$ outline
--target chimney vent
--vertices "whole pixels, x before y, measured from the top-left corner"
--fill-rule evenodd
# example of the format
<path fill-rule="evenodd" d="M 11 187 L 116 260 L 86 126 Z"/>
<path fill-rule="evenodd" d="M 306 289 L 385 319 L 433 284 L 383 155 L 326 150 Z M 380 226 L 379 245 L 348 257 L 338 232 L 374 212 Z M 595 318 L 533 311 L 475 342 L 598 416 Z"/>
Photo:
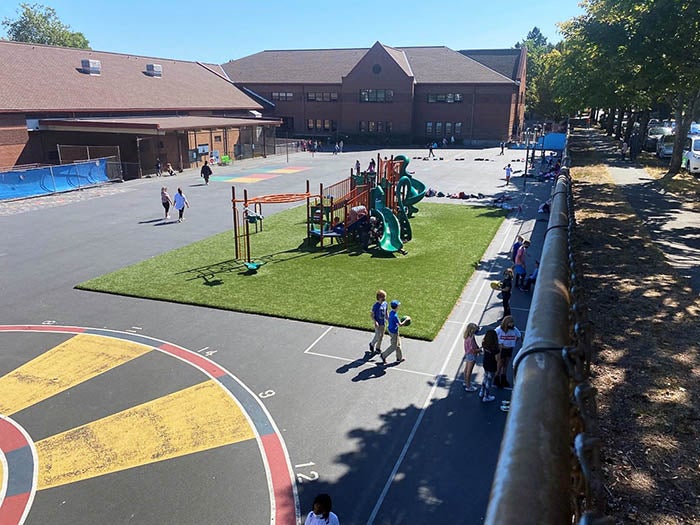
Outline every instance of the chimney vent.
<path fill-rule="evenodd" d="M 91 75 L 99 76 L 101 73 L 101 61 L 99 60 L 86 59 L 82 59 L 81 63 L 82 65 L 82 72 Z"/>
<path fill-rule="evenodd" d="M 158 78 L 162 77 L 162 65 L 153 63 L 154 64 L 147 64 L 146 69 L 146 74 L 149 76 L 154 77 L 158 77 Z"/>

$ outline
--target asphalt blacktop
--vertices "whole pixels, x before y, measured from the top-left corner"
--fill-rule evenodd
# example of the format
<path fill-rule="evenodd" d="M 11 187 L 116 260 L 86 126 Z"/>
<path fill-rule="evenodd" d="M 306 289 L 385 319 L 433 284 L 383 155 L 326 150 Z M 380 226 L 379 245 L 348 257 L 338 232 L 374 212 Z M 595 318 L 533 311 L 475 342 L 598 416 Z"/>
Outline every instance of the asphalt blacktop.
<path fill-rule="evenodd" d="M 511 392 L 498 390 L 496 402 L 487 404 L 463 390 L 462 333 L 468 321 L 494 327 L 501 315 L 501 301 L 489 285 L 509 263 L 510 248 L 517 234 L 532 239 L 530 261 L 538 260 L 548 218 L 536 211 L 551 190 L 551 183 L 522 178 L 524 151 L 440 149 L 437 160 L 422 160 L 425 150 L 385 150 L 311 156 L 307 153 L 247 160 L 216 169 L 210 186 L 204 186 L 195 169 L 172 177 L 144 179 L 59 195 L 0 204 L 1 247 L 0 396 L 0 415 L 25 438 L 0 446 L 7 460 L 1 470 L 9 488 L 0 507 L 27 509 L 26 523 L 291 523 L 307 513 L 317 493 L 329 492 L 343 524 L 394 524 L 431 522 L 480 523 L 484 517 L 506 417 L 498 406 Z M 377 155 L 406 154 L 417 179 L 443 193 L 485 194 L 485 199 L 458 200 L 433 198 L 429 201 L 482 205 L 505 193 L 512 208 L 435 341 L 404 340 L 405 363 L 385 368 L 363 358 L 370 332 L 75 290 L 74 285 L 231 228 L 230 186 L 247 187 L 251 195 L 305 191 L 305 182 L 330 184 L 345 177 L 358 158 L 365 165 Z M 183 188 L 191 204 L 185 223 L 163 223 L 158 190 Z M 525 328 L 531 295 L 515 291 L 511 304 L 517 327 Z M 506 187 L 502 167 L 511 162 L 517 174 Z M 228 430 L 232 419 L 240 423 Z"/>

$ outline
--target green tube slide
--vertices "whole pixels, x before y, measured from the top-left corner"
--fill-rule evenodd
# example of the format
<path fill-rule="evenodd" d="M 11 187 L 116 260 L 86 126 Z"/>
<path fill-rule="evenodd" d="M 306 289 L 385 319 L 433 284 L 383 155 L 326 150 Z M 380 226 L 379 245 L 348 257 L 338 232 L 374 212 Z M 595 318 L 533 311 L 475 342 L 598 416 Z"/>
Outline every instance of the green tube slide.
<path fill-rule="evenodd" d="M 385 206 L 384 198 L 384 193 L 381 187 L 376 187 L 372 190 L 371 197 L 371 201 L 373 206 L 371 212 L 380 218 L 383 224 L 383 234 L 378 244 L 381 249 L 388 252 L 396 252 L 403 249 L 403 244 L 400 234 L 401 230 L 398 218 L 393 213 L 390 209 Z"/>

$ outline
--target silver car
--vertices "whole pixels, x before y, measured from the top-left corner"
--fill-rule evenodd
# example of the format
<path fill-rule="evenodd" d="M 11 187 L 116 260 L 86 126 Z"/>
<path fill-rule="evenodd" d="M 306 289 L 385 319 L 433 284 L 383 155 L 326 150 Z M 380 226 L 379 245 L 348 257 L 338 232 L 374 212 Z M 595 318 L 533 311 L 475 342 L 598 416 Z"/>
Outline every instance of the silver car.
<path fill-rule="evenodd" d="M 657 126 L 653 126 L 648 129 L 643 145 L 644 150 L 653 152 L 656 151 L 656 148 L 658 140 L 661 136 L 672 134 L 673 132 L 672 128 Z"/>
<path fill-rule="evenodd" d="M 657 157 L 662 158 L 668 158 L 672 157 L 675 138 L 675 134 L 667 134 L 669 135 L 664 135 L 658 139 L 657 143 L 656 152 Z"/>

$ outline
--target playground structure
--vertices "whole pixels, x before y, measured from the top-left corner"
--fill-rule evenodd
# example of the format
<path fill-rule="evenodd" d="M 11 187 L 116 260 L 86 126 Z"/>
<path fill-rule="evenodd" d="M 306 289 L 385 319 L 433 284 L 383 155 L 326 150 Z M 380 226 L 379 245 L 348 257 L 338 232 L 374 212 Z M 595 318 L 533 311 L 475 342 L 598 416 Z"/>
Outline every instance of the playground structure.
<path fill-rule="evenodd" d="M 252 198 L 248 198 L 247 188 L 243 190 L 243 199 L 237 199 L 235 187 L 232 188 L 233 231 L 235 252 L 235 258 L 242 261 L 249 271 L 255 271 L 265 263 L 258 261 L 252 261 L 250 251 L 250 240 L 251 228 L 255 228 L 255 233 L 263 230 L 264 217 L 262 213 L 262 203 L 275 204 L 296 202 L 311 198 L 309 191 L 309 181 L 306 180 L 306 193 L 290 193 L 266 195 Z"/>
<path fill-rule="evenodd" d="M 326 238 L 348 240 L 348 235 L 357 235 L 364 248 L 368 246 L 371 232 L 378 231 L 376 243 L 379 248 L 388 252 L 402 251 L 404 243 L 411 240 L 412 232 L 409 219 L 419 210 L 414 206 L 425 196 L 425 185 L 410 175 L 406 170 L 409 160 L 405 155 L 399 155 L 390 159 L 383 159 L 378 155 L 376 172 L 351 173 L 349 177 L 327 187 L 320 184 L 318 196 L 310 197 L 307 202 L 308 237 L 318 238 L 322 248 Z M 335 221 L 343 224 L 342 228 L 333 225 Z"/>
<path fill-rule="evenodd" d="M 296 202 L 306 200 L 307 230 L 307 244 L 313 239 L 318 239 L 322 249 L 326 239 L 333 239 L 347 243 L 349 234 L 356 236 L 365 249 L 369 244 L 371 235 L 375 232 L 375 242 L 381 250 L 389 252 L 401 252 L 405 243 L 412 239 L 412 231 L 409 220 L 418 210 L 415 206 L 425 195 L 425 185 L 410 175 L 405 169 L 409 162 L 407 156 L 399 155 L 390 159 L 382 159 L 378 154 L 377 171 L 351 175 L 347 178 L 325 187 L 321 182 L 318 195 L 311 194 L 308 179 L 305 193 L 273 194 L 250 198 L 246 189 L 241 200 L 236 197 L 235 187 L 232 188 L 233 232 L 236 259 L 241 260 L 249 271 L 254 272 L 265 263 L 252 260 L 250 249 L 250 234 L 263 231 L 264 216 L 262 212 L 262 205 Z"/>

